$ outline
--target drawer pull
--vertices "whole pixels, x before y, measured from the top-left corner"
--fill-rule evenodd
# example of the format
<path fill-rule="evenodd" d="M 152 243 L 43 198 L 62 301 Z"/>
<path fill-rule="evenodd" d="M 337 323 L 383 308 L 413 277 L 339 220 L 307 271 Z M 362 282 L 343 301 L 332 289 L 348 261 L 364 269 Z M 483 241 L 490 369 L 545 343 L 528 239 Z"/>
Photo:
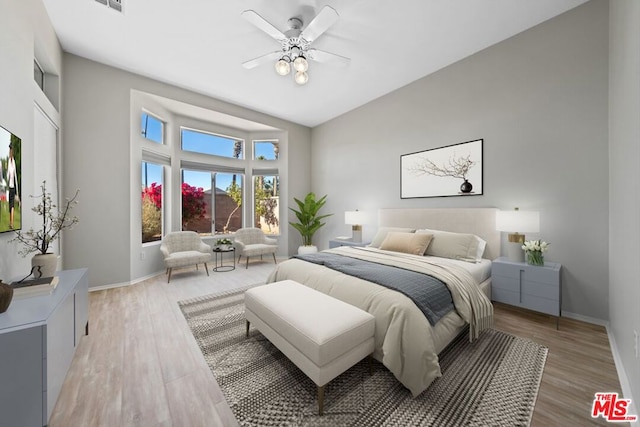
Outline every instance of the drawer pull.
<path fill-rule="evenodd" d="M 523 282 L 524 270 L 522 269 L 520 269 L 519 274 L 519 301 L 522 305 L 522 286 Z"/>

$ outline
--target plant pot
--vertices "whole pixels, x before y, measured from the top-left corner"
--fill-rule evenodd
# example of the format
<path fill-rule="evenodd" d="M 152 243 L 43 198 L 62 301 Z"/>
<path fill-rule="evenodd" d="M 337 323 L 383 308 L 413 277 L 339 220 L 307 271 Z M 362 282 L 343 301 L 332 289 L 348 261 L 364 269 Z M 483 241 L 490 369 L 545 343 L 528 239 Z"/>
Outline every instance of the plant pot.
<path fill-rule="evenodd" d="M 58 255 L 51 253 L 45 254 L 38 254 L 34 255 L 31 261 L 33 275 L 35 278 L 44 277 L 53 277 L 57 269 Z M 38 268 L 33 267 L 40 267 L 38 274 Z"/>
<path fill-rule="evenodd" d="M 8 308 L 12 300 L 13 294 L 13 288 L 8 284 L 4 283 L 0 280 L 0 313 L 4 313 Z"/>
<path fill-rule="evenodd" d="M 313 245 L 309 245 L 311 246 L 299 246 L 298 250 L 298 254 L 301 255 L 308 254 L 317 253 L 318 251 L 317 247 Z"/>

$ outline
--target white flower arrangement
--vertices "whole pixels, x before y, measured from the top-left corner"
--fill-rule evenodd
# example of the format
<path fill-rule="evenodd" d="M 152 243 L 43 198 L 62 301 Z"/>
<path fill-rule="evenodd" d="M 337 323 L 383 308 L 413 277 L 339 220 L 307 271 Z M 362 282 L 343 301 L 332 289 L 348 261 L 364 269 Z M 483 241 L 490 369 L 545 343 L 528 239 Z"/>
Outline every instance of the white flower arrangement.
<path fill-rule="evenodd" d="M 525 241 L 522 247 L 526 254 L 526 258 L 528 263 L 534 265 L 544 265 L 544 259 L 543 254 L 547 251 L 550 244 L 546 242 L 539 240 L 528 240 L 530 241 Z"/>
<path fill-rule="evenodd" d="M 522 247 L 523 250 L 528 251 L 539 251 L 543 253 L 547 251 L 549 246 L 550 245 L 546 242 L 539 240 L 528 240 L 530 241 L 525 241 Z"/>
<path fill-rule="evenodd" d="M 221 238 L 216 241 L 216 245 L 220 246 L 224 245 L 228 246 L 233 244 L 233 243 L 230 239 L 226 238 Z"/>

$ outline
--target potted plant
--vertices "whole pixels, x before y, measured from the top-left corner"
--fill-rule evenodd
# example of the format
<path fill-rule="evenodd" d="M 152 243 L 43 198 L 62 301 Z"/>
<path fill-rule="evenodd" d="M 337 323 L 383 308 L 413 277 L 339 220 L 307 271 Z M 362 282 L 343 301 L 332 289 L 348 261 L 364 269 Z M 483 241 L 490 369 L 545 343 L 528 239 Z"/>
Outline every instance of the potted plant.
<path fill-rule="evenodd" d="M 37 231 L 32 228 L 25 232 L 16 231 L 16 237 L 11 241 L 18 241 L 25 246 L 18 252 L 23 256 L 36 252 L 32 260 L 32 270 L 38 270 L 33 267 L 40 267 L 38 277 L 52 277 L 56 271 L 58 255 L 49 252 L 50 245 L 59 237 L 62 230 L 70 228 L 80 221 L 78 217 L 70 215 L 70 211 L 74 205 L 78 203 L 77 198 L 80 190 L 77 190 L 73 198 L 66 200 L 64 208 L 60 210 L 51 198 L 51 194 L 46 191 L 46 181 L 43 181 L 41 188 L 42 192 L 40 196 L 29 196 L 33 198 L 39 198 L 40 202 L 31 209 L 41 217 L 42 227 Z"/>
<path fill-rule="evenodd" d="M 290 222 L 288 223 L 301 233 L 303 241 L 303 245 L 298 248 L 298 254 L 317 252 L 317 247 L 313 245 L 312 240 L 314 235 L 321 227 L 325 225 L 321 220 L 333 214 L 318 215 L 319 210 L 326 204 L 326 195 L 316 200 L 316 196 L 312 191 L 306 195 L 304 202 L 294 197 L 294 200 L 298 206 L 298 210 L 290 207 L 289 209 L 294 212 L 298 220 L 298 223 Z"/>

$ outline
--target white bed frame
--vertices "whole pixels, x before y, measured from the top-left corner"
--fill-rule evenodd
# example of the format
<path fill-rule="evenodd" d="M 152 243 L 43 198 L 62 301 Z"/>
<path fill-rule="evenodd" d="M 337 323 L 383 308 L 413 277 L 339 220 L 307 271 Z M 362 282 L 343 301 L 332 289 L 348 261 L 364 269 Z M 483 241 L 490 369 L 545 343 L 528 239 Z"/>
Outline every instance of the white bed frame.
<path fill-rule="evenodd" d="M 496 230 L 495 217 L 498 209 L 494 208 L 392 208 L 388 209 L 380 209 L 378 213 L 378 227 L 393 227 L 424 228 L 455 232 L 475 234 L 487 242 L 486 248 L 483 257 L 492 260 L 500 256 L 500 247 L 501 237 L 500 232 Z"/>

